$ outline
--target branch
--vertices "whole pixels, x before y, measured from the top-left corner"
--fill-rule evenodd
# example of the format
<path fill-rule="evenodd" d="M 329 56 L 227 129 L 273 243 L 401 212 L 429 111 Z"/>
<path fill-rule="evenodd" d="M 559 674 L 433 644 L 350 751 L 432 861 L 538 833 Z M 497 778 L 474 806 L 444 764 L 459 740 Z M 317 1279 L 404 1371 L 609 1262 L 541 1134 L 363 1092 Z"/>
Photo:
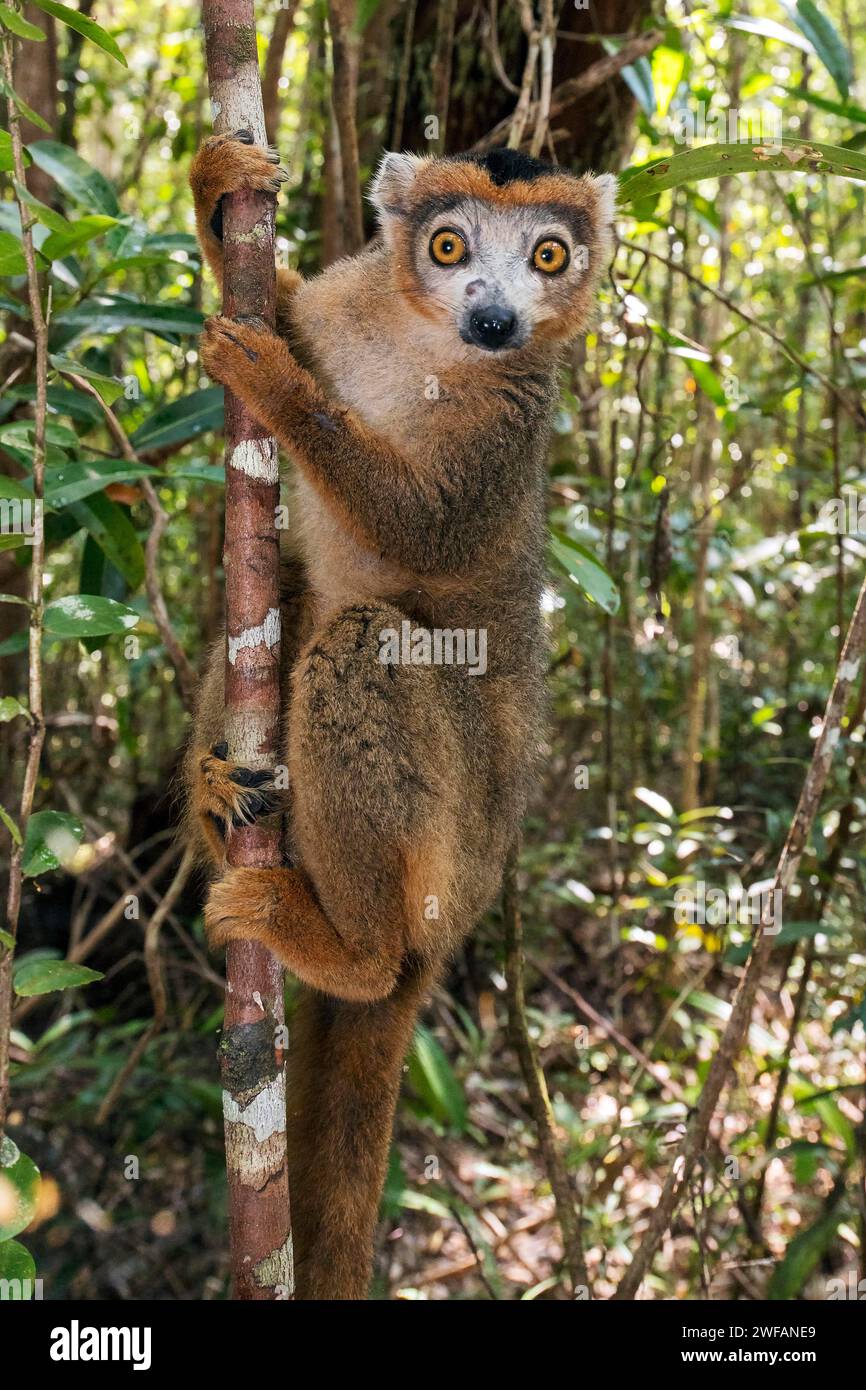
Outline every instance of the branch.
<path fill-rule="evenodd" d="M 147 923 L 144 936 L 144 957 L 154 1012 L 152 1022 L 139 1038 L 103 1100 L 97 1113 L 96 1122 L 99 1126 L 105 1122 L 150 1043 L 163 1027 L 167 1010 L 167 997 L 159 953 L 159 940 L 162 926 L 180 895 L 194 866 L 194 854 L 191 848 L 187 848 L 170 885 Z"/>
<path fill-rule="evenodd" d="M 618 52 L 599 59 L 581 74 L 559 84 L 552 92 L 547 116 L 549 121 L 562 113 L 565 109 L 605 84 L 623 69 L 651 51 L 663 41 L 662 31 L 653 30 L 629 40 Z M 473 146 L 473 151 L 483 151 L 507 142 L 514 115 L 501 120 L 491 131 Z M 525 123 L 534 125 L 538 118 L 540 103 L 536 101 L 528 107 Z"/>
<path fill-rule="evenodd" d="M 33 239 L 31 211 L 16 194 L 21 227 L 35 350 L 35 376 L 36 384 L 33 468 L 34 525 L 32 541 L 29 593 L 28 676 L 29 734 L 18 821 L 19 839 L 13 839 L 10 863 L 5 930 L 14 944 L 0 944 L 0 1137 L 4 1135 L 9 1097 L 9 1054 L 12 1002 L 12 964 L 21 906 L 23 842 L 33 803 L 45 736 L 42 659 L 44 541 L 42 519 L 43 510 L 47 403 L 48 341 L 46 317 L 43 311 Z M 18 108 L 10 96 L 7 104 L 14 172 L 18 188 L 26 187 L 23 149 Z M 7 93 L 13 91 L 13 40 L 8 31 L 2 31 L 2 64 Z"/>
<path fill-rule="evenodd" d="M 229 1195 L 229 1224 L 234 1297 L 247 1301 L 291 1298 L 294 1286 L 286 1147 L 285 1034 L 282 967 L 258 942 L 231 942 L 227 950 L 225 1018 L 220 1048 Z M 228 389 L 225 398 L 226 519 L 224 553 L 226 600 L 225 733 L 230 758 L 247 767 L 262 768 L 274 762 L 280 739 L 280 608 L 278 535 L 275 522 L 279 495 L 276 443 Z M 209 87 L 217 134 L 247 128 L 263 148 L 266 141 L 252 0 L 202 0 Z M 276 282 L 274 244 L 275 196 L 244 189 L 224 199 L 224 315 L 237 318 L 258 317 L 274 327 Z M 232 866 L 272 866 L 281 864 L 280 827 L 256 824 L 238 828 L 229 840 L 229 861 Z M 231 639 L 246 634 L 234 661 L 229 658 Z"/>
<path fill-rule="evenodd" d="M 661 1196 L 652 1214 L 643 1240 L 614 1295 L 615 1300 L 633 1300 L 686 1190 L 691 1175 L 704 1149 L 724 1084 L 746 1037 L 756 995 L 774 938 L 765 928 L 771 924 L 767 912 L 756 930 L 749 959 L 734 996 L 730 1016 L 721 1037 L 697 1105 L 673 1161 Z M 866 580 L 863 581 L 827 702 L 822 726 L 788 835 L 778 862 L 772 890 L 787 896 L 796 876 L 819 806 L 835 749 L 841 735 L 841 721 L 866 648 Z"/>
<path fill-rule="evenodd" d="M 505 967 L 508 990 L 509 1030 L 513 1047 L 518 1056 L 528 1095 L 544 1163 L 555 1201 L 556 1211 L 562 1235 L 565 1259 L 574 1293 L 581 1289 L 590 1290 L 581 1237 L 580 1223 L 571 1182 L 560 1148 L 555 1121 L 544 1075 L 529 1032 L 525 1008 L 522 920 L 516 879 L 518 848 L 515 844 L 509 855 L 504 873 L 503 906 L 506 958 Z"/>

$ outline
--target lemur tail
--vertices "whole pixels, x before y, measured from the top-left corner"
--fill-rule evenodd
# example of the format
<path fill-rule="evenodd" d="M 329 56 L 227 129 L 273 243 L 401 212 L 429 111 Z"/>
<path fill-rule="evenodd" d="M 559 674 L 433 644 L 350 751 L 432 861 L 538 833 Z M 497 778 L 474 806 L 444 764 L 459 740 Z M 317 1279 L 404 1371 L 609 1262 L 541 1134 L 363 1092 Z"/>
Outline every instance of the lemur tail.
<path fill-rule="evenodd" d="M 381 1193 L 386 1173 L 393 1121 L 404 1059 L 410 1044 L 414 1021 L 431 980 L 428 971 L 406 972 L 392 995 L 376 1003 L 354 1003 L 332 999 L 304 986 L 291 1031 L 289 1061 L 288 1131 L 291 1199 L 297 1299 L 366 1299 L 371 1275 L 374 1235 Z"/>

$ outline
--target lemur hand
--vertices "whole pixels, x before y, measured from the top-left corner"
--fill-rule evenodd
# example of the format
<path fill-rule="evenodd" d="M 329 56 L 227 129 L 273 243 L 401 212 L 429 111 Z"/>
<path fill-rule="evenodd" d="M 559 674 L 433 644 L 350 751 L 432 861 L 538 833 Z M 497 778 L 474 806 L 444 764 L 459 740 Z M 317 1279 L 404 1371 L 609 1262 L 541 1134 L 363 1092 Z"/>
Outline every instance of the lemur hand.
<path fill-rule="evenodd" d="M 240 321 L 222 316 L 214 316 L 205 321 L 200 342 L 200 354 L 203 366 L 212 380 L 234 387 L 243 384 L 245 380 L 255 381 L 257 375 L 262 375 L 261 366 L 272 361 L 275 355 L 285 356 L 284 370 L 293 360 L 285 343 L 260 320 Z"/>
<path fill-rule="evenodd" d="M 230 135 L 213 136 L 205 141 L 195 157 L 190 170 L 190 181 L 197 207 L 204 215 L 214 235 L 221 241 L 222 233 L 220 200 L 223 196 L 243 189 L 276 192 L 288 176 L 279 165 L 279 156 L 275 149 L 256 147 L 249 131 L 239 130 Z"/>

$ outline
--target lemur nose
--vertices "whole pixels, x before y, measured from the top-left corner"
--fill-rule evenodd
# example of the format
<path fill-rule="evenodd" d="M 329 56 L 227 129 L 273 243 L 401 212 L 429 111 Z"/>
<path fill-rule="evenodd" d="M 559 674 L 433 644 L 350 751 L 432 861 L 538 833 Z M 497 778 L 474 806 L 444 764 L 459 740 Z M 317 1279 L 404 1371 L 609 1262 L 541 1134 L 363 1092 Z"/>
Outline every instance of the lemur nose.
<path fill-rule="evenodd" d="M 473 339 L 478 345 L 491 350 L 495 350 L 504 347 L 512 336 L 517 322 L 516 315 L 508 309 L 495 303 L 482 309 L 478 309 L 473 312 L 470 319 L 470 332 Z"/>

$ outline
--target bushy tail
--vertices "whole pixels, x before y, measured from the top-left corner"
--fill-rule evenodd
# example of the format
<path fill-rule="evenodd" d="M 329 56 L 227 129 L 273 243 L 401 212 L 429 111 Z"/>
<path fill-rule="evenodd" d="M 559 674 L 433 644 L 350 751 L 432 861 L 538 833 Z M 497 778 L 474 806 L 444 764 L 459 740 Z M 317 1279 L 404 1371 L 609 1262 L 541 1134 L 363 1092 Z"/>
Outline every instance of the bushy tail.
<path fill-rule="evenodd" d="M 414 1022 L 432 978 L 423 969 L 405 973 L 393 994 L 379 1002 L 363 1004 L 332 999 L 305 987 L 292 1026 L 289 1053 L 288 1127 L 291 1199 L 297 1299 L 366 1299 L 371 1275 L 374 1232 L 386 1170 L 395 1108 L 404 1060 L 410 1044 Z"/>

